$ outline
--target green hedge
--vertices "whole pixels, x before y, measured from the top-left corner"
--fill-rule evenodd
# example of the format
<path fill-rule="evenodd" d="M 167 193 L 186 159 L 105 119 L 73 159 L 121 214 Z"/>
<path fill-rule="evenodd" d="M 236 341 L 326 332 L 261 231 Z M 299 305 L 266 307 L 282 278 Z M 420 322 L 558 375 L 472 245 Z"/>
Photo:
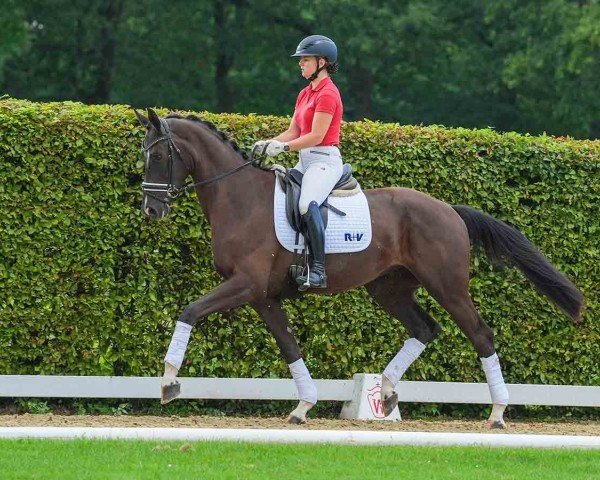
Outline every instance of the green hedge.
<path fill-rule="evenodd" d="M 126 106 L 86 106 L 71 102 L 43 104 L 4 98 L 0 103 L 0 374 L 159 375 L 176 318 L 185 306 L 220 283 L 212 267 L 209 227 L 192 195 L 175 204 L 171 218 L 153 224 L 140 214 L 142 172 L 138 154 L 144 133 Z M 600 171 L 600 143 L 473 130 L 384 124 L 366 121 L 343 124 L 343 156 L 353 165 L 364 188 L 395 185 L 419 189 L 449 203 L 475 206 L 518 227 L 582 289 L 588 303 L 583 325 L 578 328 L 529 286 L 516 270 L 493 271 L 483 257 L 473 259 L 471 290 L 482 316 L 493 327 L 507 382 L 600 385 L 599 347 L 600 341 L 598 290 L 600 283 L 599 223 Z M 332 297 L 309 296 L 285 305 L 314 378 L 348 378 L 357 372 L 380 372 L 408 336 L 399 323 L 374 306 L 363 289 Z M 263 377 L 290 375 L 273 339 L 249 307 L 212 317 L 195 327 L 181 375 Z M 446 313 L 422 291 L 420 300 L 442 324 L 443 334 L 408 371 L 408 380 L 485 381 L 476 353 Z M 289 120 L 281 117 L 199 114 L 230 134 L 244 148 L 285 128 Z M 276 159 L 281 163 L 294 164 L 291 157 Z"/>

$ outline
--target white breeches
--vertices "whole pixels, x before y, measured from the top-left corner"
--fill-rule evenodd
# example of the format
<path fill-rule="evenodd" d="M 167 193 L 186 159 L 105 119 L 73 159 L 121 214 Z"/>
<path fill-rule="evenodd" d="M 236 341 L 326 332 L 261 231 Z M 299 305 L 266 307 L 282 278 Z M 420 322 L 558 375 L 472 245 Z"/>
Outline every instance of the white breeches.
<path fill-rule="evenodd" d="M 341 177 L 343 169 L 343 164 L 341 155 L 338 148 L 334 146 L 327 146 L 323 147 L 312 147 L 301 150 L 299 154 L 300 159 L 294 168 L 304 173 L 299 202 L 299 210 L 302 215 L 308 211 L 309 204 L 314 200 L 319 206 L 324 202 L 336 183 Z"/>

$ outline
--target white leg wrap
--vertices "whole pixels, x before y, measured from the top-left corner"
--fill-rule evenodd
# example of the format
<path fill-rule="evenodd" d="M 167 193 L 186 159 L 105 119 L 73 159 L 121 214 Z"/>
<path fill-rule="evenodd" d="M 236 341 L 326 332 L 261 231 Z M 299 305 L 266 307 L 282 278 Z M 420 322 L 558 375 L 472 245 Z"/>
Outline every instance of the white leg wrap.
<path fill-rule="evenodd" d="M 388 380 L 395 386 L 400 380 L 410 365 L 418 358 L 425 348 L 426 345 L 415 338 L 408 338 L 405 342 L 402 348 L 393 359 L 386 367 L 383 373 Z"/>
<path fill-rule="evenodd" d="M 191 331 L 192 326 L 181 321 L 177 321 L 175 330 L 173 334 L 171 342 L 164 360 L 178 369 L 180 369 L 185 354 Z"/>
<path fill-rule="evenodd" d="M 317 391 L 316 386 L 302 358 L 288 365 L 298 390 L 299 399 L 314 404 L 317 402 Z"/>
<path fill-rule="evenodd" d="M 509 394 L 504 381 L 498 356 L 495 352 L 492 356 L 485 358 L 480 358 L 485 373 L 491 396 L 492 402 L 494 404 L 507 405 L 509 401 Z"/>

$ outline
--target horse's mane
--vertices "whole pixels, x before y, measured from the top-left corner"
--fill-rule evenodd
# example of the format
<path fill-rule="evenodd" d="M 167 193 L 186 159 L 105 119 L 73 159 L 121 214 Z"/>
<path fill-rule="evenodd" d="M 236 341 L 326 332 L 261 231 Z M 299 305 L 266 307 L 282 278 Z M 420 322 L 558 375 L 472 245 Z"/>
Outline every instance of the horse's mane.
<path fill-rule="evenodd" d="M 189 115 L 185 117 L 173 113 L 166 116 L 165 118 L 173 118 L 189 120 L 195 122 L 199 123 L 207 128 L 225 143 L 229 145 L 232 149 L 246 160 L 249 158 L 246 152 L 240 149 L 236 142 L 230 139 L 228 135 L 224 132 L 220 130 L 212 123 L 208 121 L 201 119 L 195 115 Z"/>

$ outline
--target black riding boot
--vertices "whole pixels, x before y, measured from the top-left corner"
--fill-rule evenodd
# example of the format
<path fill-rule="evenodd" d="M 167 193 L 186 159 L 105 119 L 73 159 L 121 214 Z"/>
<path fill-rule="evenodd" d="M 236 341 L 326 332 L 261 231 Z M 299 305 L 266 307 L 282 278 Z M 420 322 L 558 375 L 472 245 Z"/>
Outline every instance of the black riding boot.
<path fill-rule="evenodd" d="M 296 279 L 299 286 L 299 290 L 303 291 L 310 288 L 327 288 L 327 277 L 325 271 L 325 250 L 324 246 L 325 240 L 325 234 L 324 227 L 318 204 L 314 201 L 309 204 L 308 212 L 302 216 L 307 227 L 312 256 L 312 261 L 310 262 L 309 275 L 309 279 L 310 287 L 306 286 L 306 275 L 302 275 Z"/>

